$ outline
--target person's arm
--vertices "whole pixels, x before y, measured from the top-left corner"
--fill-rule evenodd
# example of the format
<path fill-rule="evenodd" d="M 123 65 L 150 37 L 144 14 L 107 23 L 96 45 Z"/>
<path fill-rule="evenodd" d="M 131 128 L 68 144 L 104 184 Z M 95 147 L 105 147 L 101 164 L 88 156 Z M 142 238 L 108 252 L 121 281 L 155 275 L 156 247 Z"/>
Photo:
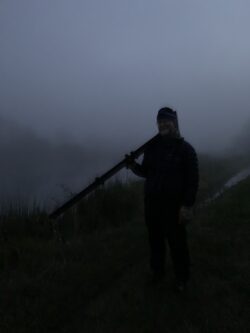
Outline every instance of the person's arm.
<path fill-rule="evenodd" d="M 187 144 L 185 148 L 184 167 L 184 179 L 185 183 L 184 190 L 183 202 L 183 206 L 191 208 L 195 203 L 197 193 L 199 184 L 199 173 L 198 160 L 196 152 L 194 148 L 189 144 Z"/>
<path fill-rule="evenodd" d="M 142 159 L 142 165 L 134 161 L 136 160 L 131 161 L 128 165 L 128 168 L 131 169 L 132 172 L 137 175 L 137 176 L 146 178 L 147 176 L 147 155 L 144 151 L 143 161 Z"/>

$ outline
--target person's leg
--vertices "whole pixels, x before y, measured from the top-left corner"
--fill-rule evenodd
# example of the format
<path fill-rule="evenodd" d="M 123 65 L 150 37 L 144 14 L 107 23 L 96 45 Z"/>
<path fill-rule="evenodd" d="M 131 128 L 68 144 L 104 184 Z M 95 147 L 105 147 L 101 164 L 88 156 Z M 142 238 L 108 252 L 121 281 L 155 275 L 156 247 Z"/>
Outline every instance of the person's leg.
<path fill-rule="evenodd" d="M 145 209 L 145 220 L 148 232 L 148 236 L 150 251 L 150 266 L 153 272 L 154 273 L 159 276 L 163 276 L 165 272 L 165 265 L 166 251 L 165 238 L 160 221 L 158 202 L 152 200 L 146 202 Z"/>
<path fill-rule="evenodd" d="M 154 274 L 163 276 L 165 273 L 165 266 L 166 252 L 165 239 L 164 235 L 159 228 L 158 228 L 153 225 L 149 225 L 148 228 L 148 235 L 150 250 L 150 265 L 152 270 Z"/>
<path fill-rule="evenodd" d="M 168 229 L 167 235 L 170 251 L 170 253 L 172 260 L 175 276 L 177 281 L 185 283 L 189 281 L 190 275 L 190 258 L 188 245 L 187 238 L 187 234 L 185 225 L 175 223 L 172 227 Z"/>

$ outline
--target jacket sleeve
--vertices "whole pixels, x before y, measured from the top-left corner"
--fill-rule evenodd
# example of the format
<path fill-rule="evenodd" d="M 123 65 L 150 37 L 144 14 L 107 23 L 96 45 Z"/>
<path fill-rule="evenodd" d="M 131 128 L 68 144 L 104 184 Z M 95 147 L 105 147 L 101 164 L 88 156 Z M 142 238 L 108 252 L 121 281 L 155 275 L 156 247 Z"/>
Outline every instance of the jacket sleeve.
<path fill-rule="evenodd" d="M 148 173 L 148 161 L 147 154 L 148 153 L 144 152 L 143 161 L 142 159 L 142 164 L 140 164 L 136 162 L 135 161 L 132 169 L 133 173 L 140 177 L 142 177 L 146 178 Z"/>
<path fill-rule="evenodd" d="M 185 184 L 184 188 L 183 205 L 189 207 L 193 206 L 195 202 L 199 184 L 199 173 L 198 160 L 196 152 L 193 147 L 189 144 L 187 144 L 185 148 L 184 163 L 184 184 Z"/>

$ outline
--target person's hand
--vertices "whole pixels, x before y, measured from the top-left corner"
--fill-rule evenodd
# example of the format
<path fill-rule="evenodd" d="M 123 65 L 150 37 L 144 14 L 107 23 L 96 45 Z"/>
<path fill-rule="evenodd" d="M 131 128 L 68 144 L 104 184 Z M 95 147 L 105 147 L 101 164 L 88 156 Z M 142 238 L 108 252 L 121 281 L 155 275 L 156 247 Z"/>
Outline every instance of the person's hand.
<path fill-rule="evenodd" d="M 133 169 L 136 164 L 135 159 L 132 155 L 125 154 L 127 155 L 125 155 L 126 163 L 126 168 L 129 169 Z"/>
<path fill-rule="evenodd" d="M 182 206 L 179 213 L 179 224 L 185 224 L 185 225 L 189 224 L 191 220 L 192 220 L 194 215 L 193 210 L 193 208 L 191 207 Z"/>

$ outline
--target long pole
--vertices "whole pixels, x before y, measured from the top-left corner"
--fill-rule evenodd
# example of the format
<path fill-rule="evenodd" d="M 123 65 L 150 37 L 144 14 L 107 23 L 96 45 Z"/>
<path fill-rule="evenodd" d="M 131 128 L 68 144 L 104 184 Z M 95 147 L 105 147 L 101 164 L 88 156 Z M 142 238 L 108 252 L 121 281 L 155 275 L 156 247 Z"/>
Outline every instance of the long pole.
<path fill-rule="evenodd" d="M 107 180 L 127 165 L 127 158 L 124 158 L 124 159 L 109 170 L 101 176 L 96 178 L 95 181 L 88 186 L 69 200 L 66 202 L 61 206 L 52 212 L 49 216 L 49 218 L 54 219 L 55 219 L 78 202 L 80 200 L 97 188 L 98 186 L 103 184 Z M 144 152 L 145 148 L 153 142 L 160 135 L 158 134 L 152 138 L 136 150 L 131 152 L 130 156 L 136 159 L 137 158 Z"/>

